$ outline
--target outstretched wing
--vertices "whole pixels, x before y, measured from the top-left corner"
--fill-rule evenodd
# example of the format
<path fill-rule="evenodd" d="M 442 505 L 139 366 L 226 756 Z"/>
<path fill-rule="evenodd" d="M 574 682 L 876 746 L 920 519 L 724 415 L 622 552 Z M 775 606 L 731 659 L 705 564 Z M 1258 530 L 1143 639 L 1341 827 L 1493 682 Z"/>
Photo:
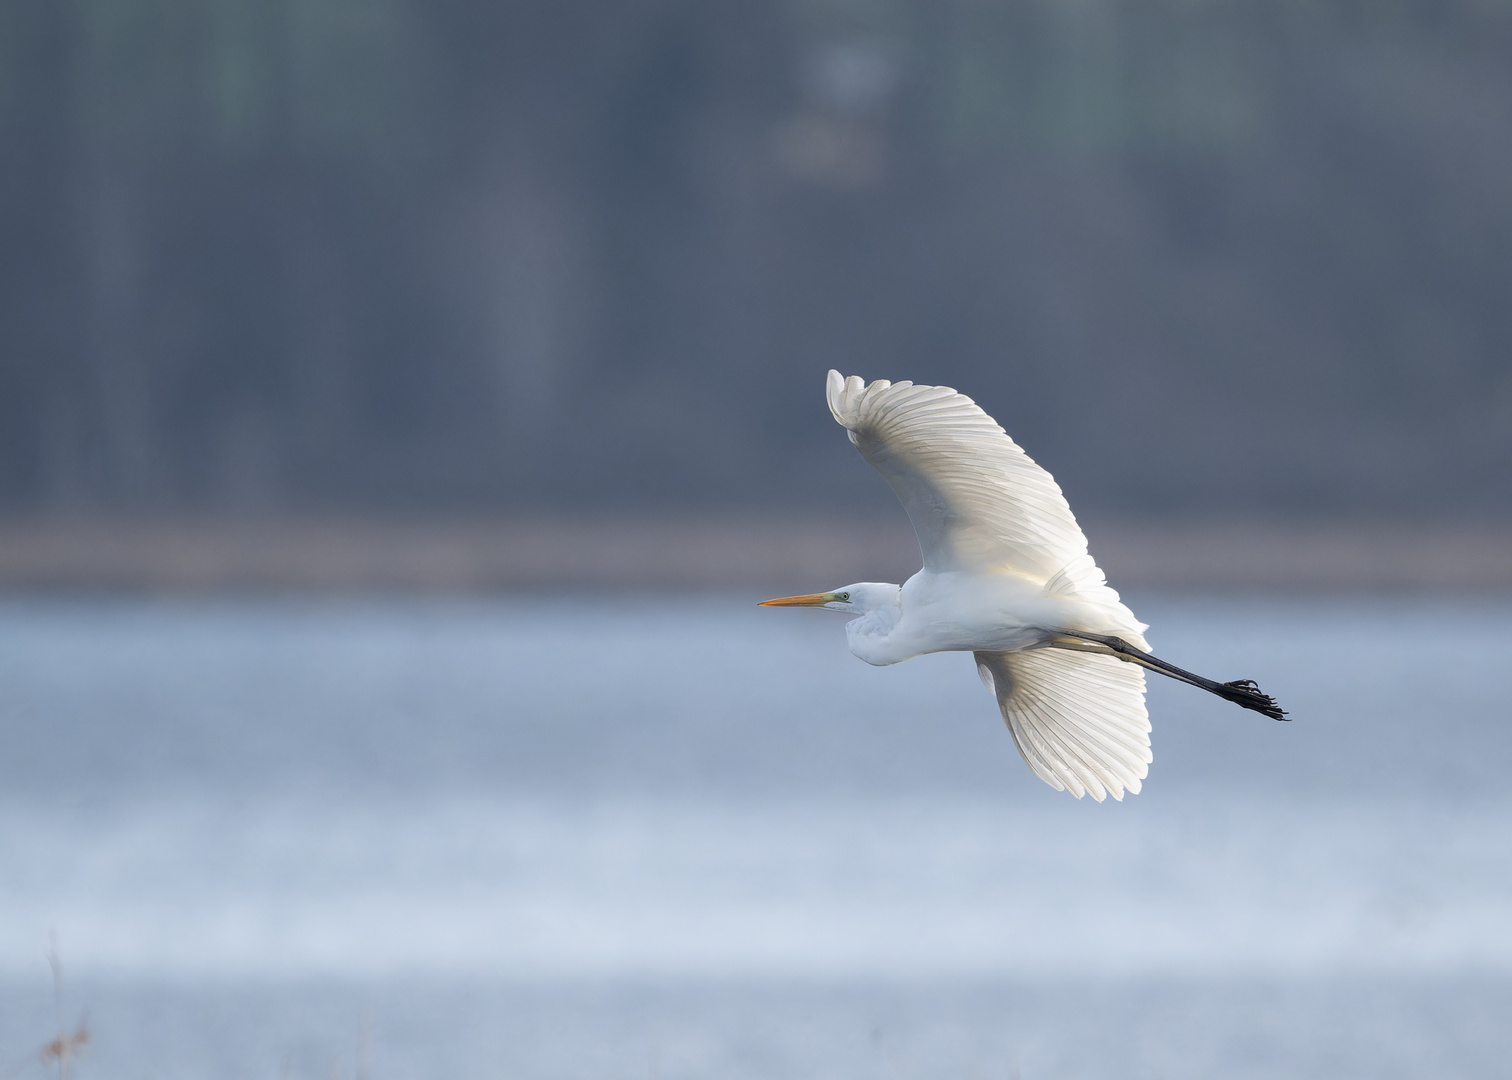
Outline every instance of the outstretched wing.
<path fill-rule="evenodd" d="M 1088 793 L 1099 802 L 1108 794 L 1121 801 L 1125 791 L 1138 793 L 1152 760 L 1143 668 L 1110 655 L 1050 648 L 1008 652 L 978 652 L 974 654 L 983 681 L 995 694 L 1004 718 L 1023 758 L 1035 774 L 1057 790 L 1068 790 L 1079 798 Z"/>
<path fill-rule="evenodd" d="M 1088 545 L 1058 485 L 974 401 L 950 388 L 878 381 L 867 385 L 858 377 L 845 378 L 831 369 L 826 394 L 831 411 L 865 459 L 881 473 L 902 501 L 919 539 L 925 567 L 932 571 L 1004 572 L 1024 574 L 1045 582 L 1062 577 L 1050 586 L 1084 594 L 1105 584 L 1103 576 L 1088 555 Z"/>

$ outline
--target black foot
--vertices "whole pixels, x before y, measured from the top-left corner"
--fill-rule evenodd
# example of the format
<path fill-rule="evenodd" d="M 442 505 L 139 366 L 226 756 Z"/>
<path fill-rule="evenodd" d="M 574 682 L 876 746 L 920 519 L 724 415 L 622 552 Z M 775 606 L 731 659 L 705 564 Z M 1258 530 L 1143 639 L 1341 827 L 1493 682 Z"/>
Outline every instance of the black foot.
<path fill-rule="evenodd" d="M 1262 693 L 1255 682 L 1247 679 L 1224 683 L 1216 682 L 1177 667 L 1129 644 L 1120 638 L 1066 630 L 1067 636 L 1102 644 L 1116 653 L 1131 658 L 1146 667 L 1215 694 L 1229 701 L 1278 721 L 1290 720 L 1271 696 Z"/>
<path fill-rule="evenodd" d="M 1253 680 L 1244 679 L 1221 684 L 1221 689 L 1213 691 L 1226 699 L 1248 709 L 1259 712 L 1276 721 L 1288 721 L 1289 717 L 1277 704 L 1273 698 L 1261 692 Z"/>

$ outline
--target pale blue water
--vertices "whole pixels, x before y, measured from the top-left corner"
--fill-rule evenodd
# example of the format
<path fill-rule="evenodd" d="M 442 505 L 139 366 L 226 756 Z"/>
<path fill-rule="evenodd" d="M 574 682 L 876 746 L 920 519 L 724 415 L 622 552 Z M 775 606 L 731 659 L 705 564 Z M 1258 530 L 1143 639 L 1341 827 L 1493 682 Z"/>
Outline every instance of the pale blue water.
<path fill-rule="evenodd" d="M 1051 791 L 1025 769 L 965 656 L 937 656 L 874 670 L 847 655 L 840 618 L 817 612 L 757 610 L 745 596 L 674 605 L 613 600 L 283 602 L 8 601 L 0 620 L 0 1071 L 51 1039 L 57 1023 L 45 949 L 54 930 L 65 967 L 64 1021 L 87 1011 L 92 1035 L 77 1077 L 724 1077 L 1490 1077 L 1504 1075 L 1512 1044 L 1512 722 L 1502 691 L 1512 659 L 1512 602 L 1135 600 L 1160 655 L 1216 678 L 1254 677 L 1298 718 L 1281 725 L 1165 680 L 1151 686 L 1156 759 L 1144 794 L 1101 806 Z"/>

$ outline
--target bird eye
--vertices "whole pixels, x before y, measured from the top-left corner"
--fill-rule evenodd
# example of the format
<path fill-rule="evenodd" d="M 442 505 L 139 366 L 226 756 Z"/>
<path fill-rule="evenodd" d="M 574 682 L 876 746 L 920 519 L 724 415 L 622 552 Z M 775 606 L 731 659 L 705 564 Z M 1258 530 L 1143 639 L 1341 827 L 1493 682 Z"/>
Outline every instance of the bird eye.
<path fill-rule="evenodd" d="M 843 592 L 838 594 L 838 599 L 843 602 L 849 602 L 850 596 L 848 592 Z"/>

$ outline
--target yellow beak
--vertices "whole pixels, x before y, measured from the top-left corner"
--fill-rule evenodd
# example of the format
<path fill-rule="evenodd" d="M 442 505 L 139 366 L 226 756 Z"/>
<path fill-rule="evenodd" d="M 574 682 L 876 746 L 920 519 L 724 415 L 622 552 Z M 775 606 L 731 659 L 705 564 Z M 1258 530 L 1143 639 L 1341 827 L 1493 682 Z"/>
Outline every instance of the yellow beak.
<path fill-rule="evenodd" d="M 834 600 L 834 593 L 820 593 L 818 594 L 806 594 L 772 599 L 762 602 L 757 606 L 821 606 Z"/>

